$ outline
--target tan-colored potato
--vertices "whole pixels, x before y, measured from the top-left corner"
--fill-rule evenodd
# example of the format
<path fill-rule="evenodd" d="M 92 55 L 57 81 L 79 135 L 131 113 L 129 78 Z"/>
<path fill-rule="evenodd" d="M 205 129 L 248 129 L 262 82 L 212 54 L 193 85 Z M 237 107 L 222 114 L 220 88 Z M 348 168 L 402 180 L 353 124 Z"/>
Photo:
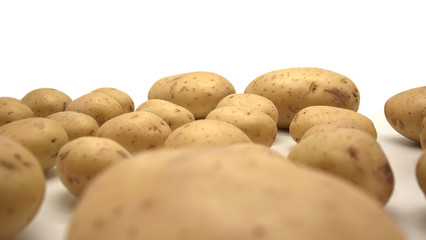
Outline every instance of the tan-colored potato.
<path fill-rule="evenodd" d="M 289 163 L 287 159 L 266 147 L 262 150 L 253 144 L 249 146 L 236 146 L 208 148 L 191 148 L 153 151 L 136 156 L 134 160 L 121 162 L 99 175 L 87 189 L 79 201 L 68 229 L 67 240 L 154 239 L 216 240 L 221 239 L 257 239 L 280 240 L 284 239 L 305 240 L 349 240 L 370 239 L 403 240 L 403 235 L 395 223 L 381 208 L 377 201 L 367 196 L 356 188 L 334 177 L 305 168 L 298 168 Z"/>
<path fill-rule="evenodd" d="M 68 140 L 70 141 L 77 138 L 85 136 L 95 136 L 97 131 L 99 127 L 95 119 L 87 114 L 77 112 L 69 111 L 64 111 L 62 112 L 58 112 L 48 116 L 46 118 L 53 120 L 57 122 L 62 125 L 68 136 Z"/>
<path fill-rule="evenodd" d="M 422 192 L 426 195 L 426 150 L 423 150 L 423 151 L 418 160 L 416 167 L 416 178 L 419 186 Z"/>
<path fill-rule="evenodd" d="M 66 132 L 62 126 L 58 123 L 56 121 L 45 118 L 33 117 L 12 122 L 0 127 L 0 134 L 9 137 L 18 142 L 28 149 L 29 151 L 33 153 L 41 165 L 42 169 L 46 172 L 55 166 L 56 162 L 56 157 L 60 148 L 66 143 L 68 142 L 68 137 Z"/>
<path fill-rule="evenodd" d="M 291 68 L 274 71 L 261 75 L 251 82 L 246 88 L 244 93 L 258 94 L 271 100 L 277 108 L 279 113 L 278 128 L 288 129 L 289 125 L 295 114 L 305 107 L 316 105 L 328 105 L 357 111 L 359 106 L 360 99 L 359 92 L 356 86 L 350 79 L 345 76 L 328 70 L 317 68 L 310 68 L 303 67 L 299 68 Z"/>
<path fill-rule="evenodd" d="M 45 188 L 45 179 L 44 174 L 37 160 L 33 154 L 23 146 L 9 138 L 0 135 L 0 239 L 11 239 L 23 230 L 33 219 L 38 212 L 44 196 Z"/>
<path fill-rule="evenodd" d="M 223 121 L 208 119 L 201 119 L 203 120 L 198 120 L 185 124 L 172 132 L 165 142 L 164 146 L 170 148 L 178 148 L 194 146 L 223 146 L 241 143 L 252 143 L 249 137 L 240 129 L 234 125 Z"/>
<path fill-rule="evenodd" d="M 136 111 L 138 112 L 125 113 L 110 120 L 105 123 L 98 129 L 97 134 L 98 137 L 105 137 L 114 140 L 123 146 L 132 154 L 141 151 L 159 148 L 163 147 L 164 143 L 172 131 L 165 121 L 153 113 L 142 111 Z"/>
<path fill-rule="evenodd" d="M 73 101 L 68 95 L 63 92 L 56 89 L 48 88 L 40 88 L 29 92 L 22 98 L 22 101 L 31 108 L 34 113 L 34 117 L 45 117 L 54 113 L 64 111 L 69 104 Z"/>
<path fill-rule="evenodd" d="M 181 126 L 190 122 L 195 121 L 194 117 L 191 112 L 183 107 L 180 106 L 175 104 L 164 104 L 166 105 L 159 106 L 155 106 L 143 108 L 138 111 L 143 111 L 150 112 L 158 116 L 164 120 L 168 125 L 170 127 L 171 131 L 173 131 Z"/>
<path fill-rule="evenodd" d="M 126 149 L 116 142 L 110 139 L 97 137 L 91 137 L 83 137 L 70 141 L 61 148 L 58 154 L 56 168 L 60 180 L 70 193 L 77 197 L 79 197 L 90 181 L 100 173 L 118 162 L 131 158 L 131 154 Z"/>
<path fill-rule="evenodd" d="M 320 122 L 314 125 L 307 130 L 303 135 L 299 141 L 300 141 L 308 137 L 317 133 L 319 133 L 331 130 L 337 128 L 347 128 L 356 129 L 362 131 L 369 134 L 369 132 L 363 127 L 356 122 L 352 120 L 344 119 L 340 119 L 342 120 L 334 120 L 322 122 Z"/>
<path fill-rule="evenodd" d="M 305 108 L 296 114 L 292 121 L 290 125 L 289 130 L 291 136 L 295 142 L 299 142 L 302 137 L 308 129 L 317 124 L 321 122 L 324 122 L 340 120 L 349 120 L 353 121 L 359 125 L 364 128 L 370 133 L 372 137 L 377 138 L 377 132 L 375 128 L 374 123 L 367 117 L 357 112 L 350 110 L 337 107 L 327 106 L 311 106 Z"/>
<path fill-rule="evenodd" d="M 394 187 L 394 179 L 392 171 L 386 156 L 376 139 L 369 134 L 356 129 L 346 128 L 338 128 L 313 135 L 305 139 L 292 148 L 288 154 L 288 158 L 296 163 L 319 169 L 347 180 L 362 189 L 371 196 L 378 199 L 384 205 L 388 202 Z"/>
<path fill-rule="evenodd" d="M 425 117 L 422 122 L 422 124 L 420 136 L 419 138 L 422 149 L 426 149 L 426 117 Z"/>
<path fill-rule="evenodd" d="M 131 97 L 126 93 L 118 89 L 109 87 L 104 87 L 96 89 L 92 92 L 101 92 L 106 94 L 112 97 L 119 102 L 122 107 L 123 111 L 123 113 L 132 112 L 133 112 L 135 108 L 134 103 Z"/>
<path fill-rule="evenodd" d="M 163 78 L 155 82 L 151 87 L 148 94 L 148 99 L 163 99 L 174 103 L 186 108 L 194 115 L 195 119 L 200 119 L 205 118 L 209 112 L 216 108 L 219 101 L 227 95 L 235 93 L 235 88 L 227 79 L 220 75 L 210 72 L 190 72 L 188 73 L 184 73 Z"/>
<path fill-rule="evenodd" d="M 271 117 L 276 124 L 278 121 L 278 110 L 274 103 L 267 98 L 256 94 L 251 94 L 245 93 L 247 94 L 232 94 L 227 96 L 220 101 L 216 107 L 217 108 L 231 106 L 244 107 L 248 107 L 254 109 L 259 110 L 265 113 Z"/>
<path fill-rule="evenodd" d="M 104 93 L 98 92 L 91 92 L 80 97 L 76 99 L 72 102 L 69 105 L 66 109 L 66 111 L 73 111 L 83 113 L 88 115 L 94 118 L 97 122 L 99 126 L 100 126 L 107 121 L 111 119 L 124 113 L 121 104 L 116 100 L 112 97 Z"/>
<path fill-rule="evenodd" d="M 155 107 L 167 105 L 171 105 L 173 106 L 178 105 L 173 103 L 172 102 L 160 99 L 151 99 L 142 103 L 137 107 L 135 111 L 139 111 L 146 108 L 151 107 Z"/>
<path fill-rule="evenodd" d="M 234 125 L 240 129 L 255 143 L 261 144 L 270 147 L 272 146 L 276 138 L 277 134 L 277 128 L 276 124 L 272 118 L 262 111 L 246 107 L 227 106 L 215 109 L 206 116 L 206 119 L 209 119 L 223 121 Z"/>
<path fill-rule="evenodd" d="M 419 143 L 420 141 L 419 137 L 420 137 L 419 133 L 421 132 L 422 121 L 426 116 L 426 86 L 410 89 L 399 93 L 389 98 L 386 102 L 384 108 L 385 115 L 387 120 L 392 127 L 399 133 L 407 138 Z"/>
<path fill-rule="evenodd" d="M 26 118 L 32 117 L 35 115 L 34 114 L 30 107 L 29 107 L 23 102 L 15 98 L 9 97 L 0 97 L 0 126 L 1 126 L 14 121 L 19 120 Z"/>

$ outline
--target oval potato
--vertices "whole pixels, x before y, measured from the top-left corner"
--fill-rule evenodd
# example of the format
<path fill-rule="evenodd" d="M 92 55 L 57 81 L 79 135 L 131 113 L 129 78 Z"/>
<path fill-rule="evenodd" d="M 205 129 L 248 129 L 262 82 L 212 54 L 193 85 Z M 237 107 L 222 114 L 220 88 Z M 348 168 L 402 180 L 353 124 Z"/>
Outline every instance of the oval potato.
<path fill-rule="evenodd" d="M 369 134 L 369 132 L 363 127 L 356 122 L 352 120 L 344 119 L 340 119 L 342 120 L 336 120 L 321 122 L 318 123 L 309 128 L 302 136 L 300 140 L 300 141 L 312 135 L 323 132 L 335 129 L 336 128 L 347 128 L 356 129 L 364 132 Z"/>
<path fill-rule="evenodd" d="M 10 97 L 0 97 L 0 126 L 2 126 L 6 124 L 15 121 L 35 116 L 34 115 L 34 114 L 30 107 L 20 100 Z"/>
<path fill-rule="evenodd" d="M 59 123 L 63 127 L 66 132 L 68 136 L 68 140 L 70 141 L 77 138 L 85 136 L 95 136 L 97 131 L 99 127 L 95 119 L 87 114 L 77 112 L 69 111 L 64 111 L 62 112 L 58 112 L 50 115 L 45 118 L 53 120 Z"/>
<path fill-rule="evenodd" d="M 56 89 L 50 88 L 40 88 L 31 91 L 26 94 L 21 100 L 27 105 L 31 108 L 34 113 L 34 117 L 45 117 L 54 113 L 64 111 L 72 100 L 68 95 L 63 92 Z"/>
<path fill-rule="evenodd" d="M 175 106 L 175 105 L 179 106 L 179 105 L 172 103 L 172 102 L 160 99 L 151 99 L 142 103 L 137 107 L 135 111 L 139 111 L 145 108 L 152 107 L 162 106 L 166 105 L 170 105 Z"/>
<path fill-rule="evenodd" d="M 122 107 L 123 111 L 123 113 L 132 112 L 133 112 L 135 108 L 133 100 L 127 93 L 118 89 L 110 87 L 104 87 L 93 90 L 92 92 L 99 92 L 104 93 L 112 97 L 113 98 L 118 102 L 119 102 Z"/>
<path fill-rule="evenodd" d="M 195 119 L 193 115 L 190 111 L 185 108 L 175 104 L 165 104 L 161 106 L 153 106 L 140 109 L 139 111 L 143 111 L 150 112 L 158 116 L 164 120 L 168 125 L 170 127 L 171 131 L 173 131 L 181 126 L 190 122 L 195 121 Z"/>

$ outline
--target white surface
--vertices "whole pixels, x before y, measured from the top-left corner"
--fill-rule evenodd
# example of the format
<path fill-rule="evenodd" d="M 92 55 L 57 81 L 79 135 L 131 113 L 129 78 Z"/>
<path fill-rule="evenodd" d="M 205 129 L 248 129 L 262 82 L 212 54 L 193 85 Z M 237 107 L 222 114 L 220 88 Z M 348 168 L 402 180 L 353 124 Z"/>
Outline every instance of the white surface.
<path fill-rule="evenodd" d="M 360 112 L 372 118 L 376 125 L 379 135 L 378 139 L 388 157 L 395 174 L 396 184 L 394 195 L 385 209 L 394 218 L 407 234 L 407 239 L 419 240 L 424 238 L 426 231 L 426 201 L 419 189 L 414 177 L 414 168 L 421 149 L 393 131 L 385 121 L 382 110 L 385 102 L 390 96 L 407 89 L 425 85 L 426 39 L 424 32 L 426 20 L 426 1 L 422 0 L 369 0 L 347 1 L 342 0 L 258 1 L 221 0 L 208 2 L 202 1 L 107 1 L 49 1 L 0 1 L 0 95 L 21 98 L 28 92 L 36 88 L 49 87 L 64 91 L 74 99 L 98 87 L 115 87 L 128 93 L 137 105 L 145 101 L 149 87 L 158 79 L 173 74 L 202 70 L 215 72 L 229 79 L 240 94 L 251 80 L 264 73 L 277 69 L 308 66 L 325 68 L 345 75 L 354 81 L 361 94 Z M 67 193 L 52 170 L 48 177 L 46 198 L 40 211 L 34 221 L 15 239 L 50 240 L 59 240 L 63 238 L 75 199 Z M 274 148 L 285 154 L 294 144 L 285 131 L 280 133 Z"/>

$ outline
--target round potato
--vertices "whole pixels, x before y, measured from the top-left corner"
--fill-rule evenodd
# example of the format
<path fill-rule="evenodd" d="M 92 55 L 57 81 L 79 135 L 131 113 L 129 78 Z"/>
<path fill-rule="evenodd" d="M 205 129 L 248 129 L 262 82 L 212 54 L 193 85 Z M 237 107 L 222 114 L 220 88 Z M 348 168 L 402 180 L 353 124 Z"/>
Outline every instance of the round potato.
<path fill-rule="evenodd" d="M 69 105 L 66 109 L 66 111 L 73 111 L 83 113 L 88 115 L 94 118 L 98 124 L 100 126 L 107 121 L 111 119 L 124 113 L 121 104 L 112 97 L 104 93 L 100 92 L 92 92 L 82 96 L 76 99 L 72 102 Z"/>
<path fill-rule="evenodd" d="M 220 75 L 210 72 L 191 72 L 177 75 L 175 75 L 163 78 L 155 82 L 151 87 L 148 93 L 148 99 L 161 99 L 169 101 L 179 105 L 189 110 L 194 115 L 195 119 L 200 119 L 205 118 L 209 112 L 216 108 L 219 101 L 226 96 L 235 93 L 235 88 L 227 79 Z"/>
<path fill-rule="evenodd" d="M 217 108 L 231 106 L 244 107 L 248 107 L 254 109 L 259 110 L 265 113 L 271 117 L 276 124 L 278 121 L 278 110 L 274 103 L 267 98 L 259 95 L 245 93 L 247 94 L 232 94 L 227 96 L 220 101 L 216 107 Z"/>
<path fill-rule="evenodd" d="M 61 112 L 58 112 L 48 116 L 46 118 L 53 120 L 59 123 L 63 127 L 66 132 L 68 136 L 68 140 L 70 141 L 77 138 L 85 136 L 95 136 L 97 131 L 99 127 L 95 119 L 87 114 L 77 112 L 69 111 L 65 111 Z"/>
<path fill-rule="evenodd" d="M 139 111 L 143 111 L 150 112 L 158 116 L 164 120 L 168 125 L 170 127 L 171 131 L 173 131 L 181 126 L 190 122 L 195 121 L 194 117 L 190 111 L 178 105 L 174 104 L 163 104 L 165 105 L 148 107 L 140 109 Z"/>
<path fill-rule="evenodd" d="M 285 157 L 267 150 L 260 149 L 253 144 L 242 146 L 236 145 L 227 147 L 193 148 L 154 151 L 135 156 L 135 160 L 121 162 L 104 172 L 92 182 L 78 202 L 68 231 L 67 240 L 118 239 L 177 239 L 194 240 L 241 239 L 257 239 L 280 240 L 284 239 L 311 240 L 348 240 L 373 239 L 400 240 L 404 239 L 398 227 L 380 207 L 377 202 L 354 187 L 331 176 L 305 168 L 298 168 L 289 163 Z"/>
<path fill-rule="evenodd" d="M 14 121 L 32 117 L 34 116 L 34 114 L 30 107 L 29 107 L 23 102 L 15 98 L 9 97 L 0 97 L 0 126 L 1 126 Z"/>
<path fill-rule="evenodd" d="M 171 105 L 173 106 L 178 105 L 173 103 L 172 102 L 160 99 L 151 99 L 142 103 L 137 107 L 135 111 L 139 111 L 146 108 L 151 107 L 156 107 L 166 105 Z"/>
<path fill-rule="evenodd" d="M 122 105 L 123 113 L 132 112 L 133 112 L 135 108 L 134 103 L 131 97 L 126 93 L 118 89 L 109 87 L 102 87 L 104 88 L 99 88 L 94 90 L 93 92 L 99 92 L 104 93 L 110 96 L 120 103 L 121 107 Z"/>
<path fill-rule="evenodd" d="M 422 192 L 426 195 L 426 150 L 424 150 L 422 154 L 420 156 L 417 163 L 416 168 L 416 178 L 419 186 Z"/>
<path fill-rule="evenodd" d="M 9 137 L 18 142 L 32 152 L 39 162 L 45 173 L 56 165 L 56 157 L 60 148 L 66 143 L 68 142 L 68 137 L 66 132 L 60 124 L 53 120 L 45 118 L 33 117 L 12 122 L 0 127 L 0 134 Z"/>
<path fill-rule="evenodd" d="M 174 148 L 179 148 L 193 146 L 223 146 L 241 143 L 252 143 L 249 137 L 240 129 L 234 125 L 223 121 L 208 119 L 204 119 L 200 120 L 197 120 L 186 124 L 173 131 L 167 139 L 164 145 L 165 147 Z"/>
<path fill-rule="evenodd" d="M 328 70 L 317 68 L 310 68 L 303 67 L 299 68 L 292 68 L 273 71 L 262 75 L 253 80 L 246 88 L 244 93 L 258 94 L 271 100 L 277 108 L 279 113 L 278 128 L 288 129 L 289 125 L 295 114 L 305 107 L 316 105 L 325 105 L 338 107 L 357 111 L 359 106 L 360 98 L 359 92 L 356 86 L 350 79 L 345 76 Z"/>
<path fill-rule="evenodd" d="M 320 122 L 314 125 L 307 130 L 306 131 L 301 138 L 300 141 L 308 137 L 317 133 L 319 133 L 331 130 L 337 128 L 347 128 L 356 129 L 362 131 L 369 134 L 369 132 L 363 127 L 356 122 L 352 120 L 346 119 L 342 119 L 340 120 L 334 120 L 330 121 Z"/>
<path fill-rule="evenodd" d="M 77 197 L 79 197 L 82 192 L 91 180 L 107 168 L 120 161 L 131 158 L 131 154 L 126 149 L 116 142 L 110 139 L 97 137 L 80 137 L 80 138 L 70 141 L 61 148 L 58 154 L 56 168 L 60 180 L 70 193 Z"/>
<path fill-rule="evenodd" d="M 68 95 L 63 92 L 56 89 L 48 88 L 41 88 L 28 92 L 22 99 L 23 102 L 31 108 L 34 113 L 34 117 L 45 117 L 54 113 L 64 111 L 72 100 Z"/>
<path fill-rule="evenodd" d="M 426 116 L 426 86 L 414 88 L 399 93 L 389 98 L 385 103 L 384 110 L 386 118 L 389 123 L 397 132 L 405 137 L 414 141 L 420 144 L 420 137 L 419 133 L 421 132 L 422 121 Z"/>
<path fill-rule="evenodd" d="M 421 133 L 420 132 L 420 137 L 419 137 L 422 149 L 426 149 L 426 117 L 425 117 L 422 122 Z"/>
<path fill-rule="evenodd" d="M 138 111 L 136 112 L 126 113 L 116 117 L 108 121 L 101 126 L 97 132 L 97 136 L 109 138 L 117 142 L 127 149 L 131 154 L 141 151 L 159 148 L 163 147 L 164 143 L 172 131 L 165 121 L 153 113 L 142 111 Z"/>
<path fill-rule="evenodd" d="M 272 118 L 265 113 L 259 110 L 253 109 L 246 107 L 240 107 L 230 106 L 228 107 L 224 107 L 218 108 L 209 113 L 206 118 L 207 119 L 217 120 L 226 122 L 232 124 L 236 126 L 240 129 L 255 143 L 261 144 L 270 147 L 272 146 L 276 138 L 277 134 L 277 128 L 276 124 Z"/>
<path fill-rule="evenodd" d="M 37 213 L 43 200 L 45 189 L 45 178 L 41 167 L 34 155 L 23 146 L 9 138 L 4 136 L 0 136 L 0 225 L 0 239 L 11 239 L 24 229 L 32 220 Z"/>
<path fill-rule="evenodd" d="M 295 142 L 299 142 L 302 137 L 308 129 L 321 122 L 326 122 L 340 120 L 349 120 L 354 122 L 364 128 L 370 133 L 372 137 L 377 138 L 377 132 L 375 128 L 374 123 L 367 117 L 357 112 L 350 110 L 337 107 L 327 106 L 311 106 L 305 108 L 296 114 L 292 121 L 290 125 L 289 130 L 291 136 Z"/>
<path fill-rule="evenodd" d="M 394 186 L 394 177 L 386 156 L 377 141 L 367 133 L 356 129 L 344 128 L 337 128 L 332 130 L 327 131 L 313 135 L 303 140 L 289 151 L 288 158 L 296 163 L 312 167 L 340 177 L 350 182 L 364 190 L 368 194 L 377 199 L 385 206 L 392 193 Z"/>

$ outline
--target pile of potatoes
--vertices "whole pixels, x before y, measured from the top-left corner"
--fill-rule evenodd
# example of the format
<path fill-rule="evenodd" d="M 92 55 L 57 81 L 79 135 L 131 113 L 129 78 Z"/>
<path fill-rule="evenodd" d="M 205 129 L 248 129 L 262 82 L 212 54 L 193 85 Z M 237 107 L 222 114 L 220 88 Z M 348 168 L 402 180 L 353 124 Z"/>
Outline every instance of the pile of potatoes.
<path fill-rule="evenodd" d="M 56 171 L 66 190 L 78 199 L 67 234 L 67 239 L 285 239 L 403 239 L 402 233 L 382 209 L 391 196 L 394 186 L 393 172 L 384 152 L 377 141 L 377 133 L 372 120 L 357 112 L 360 102 L 360 94 L 355 84 L 344 75 L 320 68 L 290 68 L 265 73 L 249 83 L 243 93 L 237 93 L 232 83 L 221 75 L 211 72 L 191 72 L 165 77 L 155 82 L 149 90 L 146 101 L 135 106 L 133 99 L 125 92 L 111 87 L 98 88 L 73 100 L 58 89 L 42 88 L 31 91 L 20 100 L 12 97 L 0 97 L 0 191 L 11 193 L 0 199 L 0 239 L 10 239 L 24 229 L 36 214 L 42 202 L 45 189 L 45 173 Z M 426 146 L 426 100 L 424 87 L 400 98 L 394 97 L 385 104 L 386 117 L 399 133 Z M 271 148 L 279 131 L 288 131 L 296 144 L 286 157 Z M 426 189 L 426 153 L 419 160 L 417 174 L 421 188 Z M 408 107 L 401 107 L 404 97 L 408 97 L 412 102 Z M 372 225 L 364 219 L 371 219 L 376 224 Z"/>

